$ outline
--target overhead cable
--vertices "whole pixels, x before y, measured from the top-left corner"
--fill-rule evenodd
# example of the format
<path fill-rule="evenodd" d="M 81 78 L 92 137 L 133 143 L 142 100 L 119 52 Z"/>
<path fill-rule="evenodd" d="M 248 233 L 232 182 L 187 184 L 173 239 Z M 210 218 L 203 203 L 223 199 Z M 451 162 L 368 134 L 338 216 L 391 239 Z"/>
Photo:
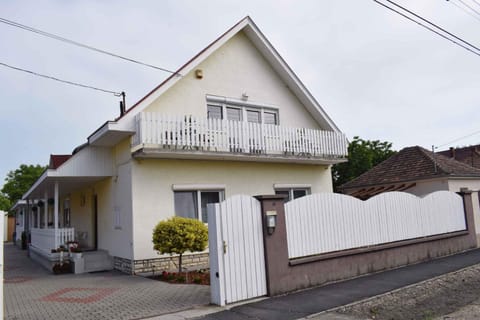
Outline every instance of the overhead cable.
<path fill-rule="evenodd" d="M 435 147 L 435 149 L 451 144 L 470 137 L 480 133 L 480 130 L 461 137 L 460 137 L 448 142 Z"/>
<path fill-rule="evenodd" d="M 90 89 L 112 94 L 116 96 L 120 96 L 123 94 L 122 93 L 93 86 L 79 83 L 71 81 L 65 80 L 55 77 L 39 73 L 29 70 L 17 67 L 1 62 L 0 61 L 0 65 L 11 69 L 31 74 L 36 76 L 41 77 L 52 80 L 71 85 Z"/>
<path fill-rule="evenodd" d="M 80 47 L 104 54 L 137 64 L 152 68 L 158 70 L 181 76 L 179 73 L 160 67 L 131 58 L 127 57 L 101 49 L 85 44 L 54 34 L 22 24 L 0 17 L 0 23 L 2 23 L 25 30 L 31 32 L 63 42 Z"/>
<path fill-rule="evenodd" d="M 404 8 L 390 0 L 386 0 L 390 3 L 398 7 L 412 15 L 429 24 L 427 25 L 423 24 L 422 22 L 411 17 L 404 13 L 399 11 L 394 8 L 387 5 L 377 0 L 372 0 L 382 6 L 394 12 L 415 23 L 449 41 L 473 53 L 478 56 L 480 56 L 480 49 L 474 45 L 460 38 L 444 29 L 422 17 L 405 8 Z"/>

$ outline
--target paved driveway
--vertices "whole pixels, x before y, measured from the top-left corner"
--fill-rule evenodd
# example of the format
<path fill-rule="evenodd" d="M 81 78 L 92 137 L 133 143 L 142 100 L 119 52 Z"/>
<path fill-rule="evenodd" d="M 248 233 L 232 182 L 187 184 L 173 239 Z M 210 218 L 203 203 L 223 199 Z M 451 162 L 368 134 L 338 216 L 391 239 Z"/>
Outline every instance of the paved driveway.
<path fill-rule="evenodd" d="M 28 258 L 25 251 L 20 250 L 11 244 L 5 244 L 5 250 L 4 295 L 5 319 L 39 319 L 137 319 L 170 313 L 191 308 L 195 306 L 208 304 L 210 299 L 210 286 L 190 285 L 173 285 L 136 276 L 126 275 L 117 271 L 77 275 L 52 275 Z"/>

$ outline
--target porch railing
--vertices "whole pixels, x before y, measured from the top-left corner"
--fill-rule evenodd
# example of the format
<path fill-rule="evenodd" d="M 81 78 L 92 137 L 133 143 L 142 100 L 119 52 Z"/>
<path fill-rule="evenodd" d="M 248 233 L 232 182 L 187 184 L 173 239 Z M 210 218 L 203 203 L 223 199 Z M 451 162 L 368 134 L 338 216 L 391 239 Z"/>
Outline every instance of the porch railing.
<path fill-rule="evenodd" d="M 215 119 L 203 119 L 190 116 L 168 116 L 158 113 L 142 112 L 136 116 L 136 133 L 132 141 L 133 147 L 140 145 L 156 148 L 199 151 L 275 155 L 306 156 L 324 158 L 345 158 L 347 154 L 347 139 L 343 133 L 303 128 L 293 128 L 274 125 Z"/>
<path fill-rule="evenodd" d="M 64 245 L 70 241 L 74 241 L 74 234 L 75 236 L 74 228 L 60 228 L 56 229 L 50 228 L 46 229 L 33 228 L 31 231 L 31 245 L 48 253 L 53 249 L 57 249 L 60 245 Z"/>

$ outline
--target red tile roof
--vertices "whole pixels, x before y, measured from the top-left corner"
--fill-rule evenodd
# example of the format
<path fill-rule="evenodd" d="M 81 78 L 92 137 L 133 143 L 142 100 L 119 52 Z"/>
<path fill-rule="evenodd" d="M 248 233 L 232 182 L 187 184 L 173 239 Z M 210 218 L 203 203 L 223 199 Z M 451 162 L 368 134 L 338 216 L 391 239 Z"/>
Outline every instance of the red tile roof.
<path fill-rule="evenodd" d="M 438 177 L 478 177 L 480 180 L 480 169 L 474 168 L 466 164 L 444 156 L 440 154 L 431 152 L 419 146 L 405 148 L 360 176 L 340 186 L 341 190 L 357 189 L 362 187 L 383 185 L 404 182 L 409 182 Z"/>
<path fill-rule="evenodd" d="M 466 147 L 458 148 L 451 148 L 447 150 L 439 152 L 438 153 L 450 158 L 454 159 L 476 168 L 480 168 L 480 144 Z"/>
<path fill-rule="evenodd" d="M 49 169 L 56 169 L 69 159 L 73 155 L 50 155 L 50 158 Z"/>

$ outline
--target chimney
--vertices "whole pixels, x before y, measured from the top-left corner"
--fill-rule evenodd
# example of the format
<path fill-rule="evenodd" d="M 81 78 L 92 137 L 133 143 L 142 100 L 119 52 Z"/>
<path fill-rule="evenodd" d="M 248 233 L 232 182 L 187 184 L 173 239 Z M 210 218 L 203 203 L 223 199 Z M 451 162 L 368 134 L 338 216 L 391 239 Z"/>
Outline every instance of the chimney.
<path fill-rule="evenodd" d="M 125 112 L 125 106 L 123 102 L 124 101 L 121 101 L 119 102 L 120 106 L 120 116 L 123 116 Z"/>
<path fill-rule="evenodd" d="M 455 159 L 456 151 L 456 149 L 454 147 L 450 147 L 450 157 Z"/>

